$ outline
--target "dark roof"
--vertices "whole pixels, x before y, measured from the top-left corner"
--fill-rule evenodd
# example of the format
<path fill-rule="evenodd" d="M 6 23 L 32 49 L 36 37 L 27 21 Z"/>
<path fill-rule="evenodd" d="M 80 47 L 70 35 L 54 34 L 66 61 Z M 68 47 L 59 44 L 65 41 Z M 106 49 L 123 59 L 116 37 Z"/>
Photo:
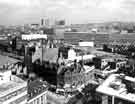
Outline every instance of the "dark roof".
<path fill-rule="evenodd" d="M 28 100 L 29 100 L 35 97 L 43 92 L 48 90 L 49 86 L 46 82 L 38 80 L 34 80 L 36 81 L 29 82 L 28 85 Z"/>
<path fill-rule="evenodd" d="M 83 101 L 83 95 L 80 93 L 79 93 L 74 96 L 75 97 L 70 98 L 67 104 L 83 104 L 82 99 Z"/>

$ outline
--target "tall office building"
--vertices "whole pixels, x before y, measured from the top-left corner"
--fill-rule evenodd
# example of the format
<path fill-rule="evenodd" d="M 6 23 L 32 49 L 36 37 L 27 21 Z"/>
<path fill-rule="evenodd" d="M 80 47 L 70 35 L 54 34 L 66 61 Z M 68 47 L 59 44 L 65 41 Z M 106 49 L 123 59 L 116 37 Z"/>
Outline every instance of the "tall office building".
<path fill-rule="evenodd" d="M 44 26 L 44 19 L 41 19 L 41 26 Z"/>
<path fill-rule="evenodd" d="M 45 19 L 45 26 L 48 27 L 50 26 L 50 22 L 49 19 Z"/>

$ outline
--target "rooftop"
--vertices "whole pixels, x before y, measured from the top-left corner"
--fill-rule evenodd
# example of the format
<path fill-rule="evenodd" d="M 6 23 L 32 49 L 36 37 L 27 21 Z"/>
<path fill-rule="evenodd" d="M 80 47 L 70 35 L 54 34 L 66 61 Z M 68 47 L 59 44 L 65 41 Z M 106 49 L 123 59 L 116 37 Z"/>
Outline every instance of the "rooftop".
<path fill-rule="evenodd" d="M 102 51 L 98 51 L 98 50 L 93 53 L 93 54 L 97 55 L 97 57 L 104 59 L 110 58 L 115 59 L 123 59 L 121 60 L 126 59 L 126 56 L 118 54 L 114 53 L 116 54 L 112 53 L 110 53 Z"/>
<path fill-rule="evenodd" d="M 1 67 L 6 64 L 13 64 L 18 62 L 19 60 L 12 58 L 11 58 L 7 56 L 0 55 L 0 67 Z M 5 69 L 1 68 L 0 70 L 1 72 L 6 71 Z"/>
<path fill-rule="evenodd" d="M 11 80 L 4 82 L 0 84 L 0 90 L 1 94 L 0 92 L 0 97 L 2 96 L 6 96 L 5 95 L 10 93 L 18 89 L 24 87 L 22 86 L 26 86 L 27 82 L 26 82 L 19 78 L 15 76 L 13 76 L 12 75 Z"/>
<path fill-rule="evenodd" d="M 113 74 L 109 76 L 103 83 L 104 84 L 101 84 L 97 89 L 96 88 L 97 92 L 102 93 L 109 96 L 114 96 L 114 97 L 122 99 L 127 101 L 134 102 L 135 102 L 135 78 L 130 77 L 128 76 L 116 74 Z"/>
<path fill-rule="evenodd" d="M 29 99 L 28 97 L 29 100 L 44 92 L 45 91 L 47 91 L 49 87 L 48 83 L 44 82 L 45 81 L 36 80 L 35 81 L 29 82 L 28 85 L 28 93 Z"/>

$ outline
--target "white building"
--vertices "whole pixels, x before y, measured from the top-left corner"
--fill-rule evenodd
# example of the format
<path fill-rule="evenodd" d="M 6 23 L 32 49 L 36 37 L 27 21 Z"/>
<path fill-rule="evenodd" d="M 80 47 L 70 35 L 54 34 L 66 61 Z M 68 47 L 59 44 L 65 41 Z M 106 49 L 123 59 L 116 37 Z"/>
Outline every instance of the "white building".
<path fill-rule="evenodd" d="M 47 39 L 47 35 L 43 34 L 42 35 L 40 34 L 30 34 L 26 35 L 22 35 L 22 40 L 30 40 L 43 39 Z"/>
<path fill-rule="evenodd" d="M 29 100 L 28 100 L 27 104 L 47 104 L 46 101 L 47 103 L 46 97 L 47 91 L 45 91 L 41 93 L 35 97 Z"/>
<path fill-rule="evenodd" d="M 0 62 L 1 60 L 0 65 L 0 104 L 26 104 L 27 100 L 27 81 L 25 81 L 18 77 L 14 75 L 12 75 L 12 70 L 11 70 L 13 66 L 14 62 L 15 63 L 19 61 L 12 58 L 7 57 L 9 56 L 4 56 L 0 55 Z"/>
<path fill-rule="evenodd" d="M 127 86 L 129 86 L 130 84 L 131 88 L 129 88 L 134 90 L 134 85 L 133 85 L 135 81 L 135 78 L 130 77 L 128 76 L 116 74 L 113 74 L 109 76 L 96 90 L 98 92 L 102 94 L 102 104 L 109 104 L 107 103 L 112 104 L 135 104 L 135 93 L 133 92 L 129 92 L 129 90 Z M 110 101 L 107 99 L 111 98 L 111 102 L 107 102 Z"/>
<path fill-rule="evenodd" d="M 0 72 L 1 79 L 0 80 L 0 104 L 26 104 L 27 100 L 27 81 L 23 81 L 23 80 L 11 74 L 11 70 L 7 70 L 9 71 Z"/>
<path fill-rule="evenodd" d="M 68 59 L 74 59 L 76 56 L 76 51 L 75 53 L 74 49 L 70 49 L 68 52 Z"/>
<path fill-rule="evenodd" d="M 85 42 L 79 42 L 79 46 L 86 47 L 94 47 L 94 42 L 90 41 L 92 42 L 88 42 L 84 41 Z"/>

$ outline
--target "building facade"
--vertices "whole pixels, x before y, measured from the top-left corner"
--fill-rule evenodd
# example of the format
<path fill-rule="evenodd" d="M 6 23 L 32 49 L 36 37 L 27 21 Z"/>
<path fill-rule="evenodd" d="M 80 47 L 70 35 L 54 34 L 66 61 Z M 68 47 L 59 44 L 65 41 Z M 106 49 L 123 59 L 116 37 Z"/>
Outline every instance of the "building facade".
<path fill-rule="evenodd" d="M 28 100 L 27 104 L 47 104 L 46 97 L 47 91 L 46 91 L 44 92 L 43 92 L 35 97 L 29 100 Z"/>
<path fill-rule="evenodd" d="M 15 76 L 10 76 L 9 80 L 5 82 L 1 83 L 0 88 L 1 89 L 0 92 L 1 90 L 0 97 L 0 104 L 26 104 L 27 100 L 27 83 L 26 81 L 22 81 L 22 80 Z"/>

